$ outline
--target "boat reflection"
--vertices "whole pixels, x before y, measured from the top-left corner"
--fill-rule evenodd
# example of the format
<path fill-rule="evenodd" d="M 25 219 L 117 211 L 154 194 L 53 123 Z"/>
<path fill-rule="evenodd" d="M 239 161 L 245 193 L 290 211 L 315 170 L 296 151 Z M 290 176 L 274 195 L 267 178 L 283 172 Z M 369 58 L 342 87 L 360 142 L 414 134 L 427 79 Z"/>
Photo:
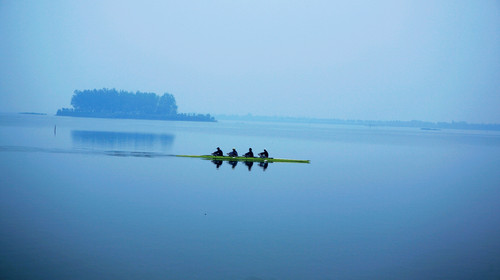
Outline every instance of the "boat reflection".
<path fill-rule="evenodd" d="M 220 160 L 211 160 L 211 161 L 216 167 L 216 169 L 219 169 L 222 165 L 224 161 Z M 248 169 L 248 171 L 251 171 L 252 167 L 253 167 L 254 163 L 253 161 L 242 161 Z M 267 161 L 265 162 L 259 162 L 258 165 L 260 167 L 265 171 L 267 168 L 269 163 Z M 227 161 L 227 162 L 231 167 L 233 170 L 237 166 L 238 162 L 239 161 Z"/>
<path fill-rule="evenodd" d="M 79 148 L 94 149 L 132 150 L 150 151 L 153 150 L 163 150 L 171 147 L 175 139 L 174 135 L 166 134 L 141 133 L 125 132 L 99 131 L 72 130 L 71 135 L 73 145 Z"/>

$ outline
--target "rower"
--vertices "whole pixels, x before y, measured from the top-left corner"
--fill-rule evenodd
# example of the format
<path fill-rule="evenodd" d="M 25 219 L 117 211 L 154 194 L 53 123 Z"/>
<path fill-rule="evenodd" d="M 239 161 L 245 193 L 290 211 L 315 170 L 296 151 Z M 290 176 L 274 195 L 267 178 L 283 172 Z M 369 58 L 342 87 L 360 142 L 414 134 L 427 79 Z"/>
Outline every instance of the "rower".
<path fill-rule="evenodd" d="M 254 155 L 252 149 L 253 148 L 249 148 L 249 152 L 245 153 L 244 156 L 245 157 L 252 157 L 253 159 Z"/>
<path fill-rule="evenodd" d="M 236 151 L 234 147 L 231 152 L 228 153 L 228 156 L 233 157 L 237 157 L 238 155 L 237 151 Z"/>
<path fill-rule="evenodd" d="M 214 156 L 223 156 L 223 152 L 222 151 L 218 146 L 217 149 L 214 153 L 211 154 Z"/>
<path fill-rule="evenodd" d="M 264 152 L 259 153 L 259 157 L 262 158 L 268 158 L 268 156 L 269 156 L 267 151 L 268 150 L 264 149 Z"/>

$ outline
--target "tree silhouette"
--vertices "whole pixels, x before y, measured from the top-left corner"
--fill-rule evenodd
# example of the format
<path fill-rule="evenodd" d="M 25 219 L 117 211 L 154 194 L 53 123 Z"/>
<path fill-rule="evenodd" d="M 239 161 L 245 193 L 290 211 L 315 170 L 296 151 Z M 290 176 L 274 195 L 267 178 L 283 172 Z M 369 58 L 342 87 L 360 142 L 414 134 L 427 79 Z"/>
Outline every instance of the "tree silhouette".
<path fill-rule="evenodd" d="M 176 115 L 177 113 L 177 107 L 175 99 L 173 95 L 168 93 L 165 93 L 159 100 L 156 112 L 160 114 L 171 115 Z"/>
<path fill-rule="evenodd" d="M 104 89 L 82 90 L 75 90 L 71 100 L 72 109 L 65 108 L 58 110 L 57 115 L 69 116 L 92 117 L 119 118 L 161 119 L 182 120 L 207 121 L 215 121 L 215 119 L 208 114 L 204 115 L 198 114 L 178 114 L 176 100 L 172 94 L 165 93 L 160 97 L 154 93 L 146 93 L 138 91 L 135 93 L 121 90 L 102 88 Z"/>

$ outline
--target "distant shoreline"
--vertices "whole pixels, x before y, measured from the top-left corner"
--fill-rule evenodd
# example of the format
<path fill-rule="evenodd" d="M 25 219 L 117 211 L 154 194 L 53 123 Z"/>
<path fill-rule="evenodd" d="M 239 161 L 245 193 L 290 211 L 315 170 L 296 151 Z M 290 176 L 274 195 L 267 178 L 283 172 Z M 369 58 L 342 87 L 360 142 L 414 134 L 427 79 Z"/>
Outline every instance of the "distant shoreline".
<path fill-rule="evenodd" d="M 238 115 L 214 115 L 220 120 L 250 121 L 273 122 L 298 123 L 324 124 L 345 125 L 352 125 L 374 127 L 400 127 L 417 128 L 428 131 L 438 131 L 444 129 L 474 130 L 495 131 L 500 131 L 500 124 L 486 124 L 468 123 L 463 121 L 457 122 L 431 122 L 414 120 L 410 121 L 385 121 L 363 120 L 324 119 L 320 118 L 279 117 L 275 116 L 260 116 L 246 115 L 242 116 Z"/>
<path fill-rule="evenodd" d="M 85 112 L 81 112 L 65 109 L 67 110 L 57 110 L 56 116 L 78 117 L 89 118 L 97 118 L 120 119 L 131 119 L 154 120 L 181 121 L 187 121 L 210 122 L 216 122 L 215 118 L 209 115 L 195 114 L 184 114 L 168 115 L 146 114 L 140 114 L 118 113 L 105 113 Z"/>
<path fill-rule="evenodd" d="M 155 120 L 184 121 L 218 122 L 216 120 L 244 121 L 267 122 L 298 123 L 323 124 L 364 126 L 371 127 L 398 127 L 417 128 L 426 131 L 439 131 L 445 129 L 470 130 L 493 131 L 500 131 L 500 124 L 492 123 L 485 124 L 461 122 L 431 122 L 414 120 L 410 121 L 384 121 L 362 120 L 351 120 L 333 119 L 311 118 L 287 117 L 268 116 L 238 115 L 214 115 L 216 116 L 197 114 L 179 114 L 175 116 L 139 115 L 127 115 L 104 113 L 91 113 L 85 112 L 63 111 L 59 110 L 56 116 L 82 117 L 87 118 L 131 119 Z M 49 115 L 45 113 L 27 112 L 18 112 L 18 114 L 33 115 Z"/>

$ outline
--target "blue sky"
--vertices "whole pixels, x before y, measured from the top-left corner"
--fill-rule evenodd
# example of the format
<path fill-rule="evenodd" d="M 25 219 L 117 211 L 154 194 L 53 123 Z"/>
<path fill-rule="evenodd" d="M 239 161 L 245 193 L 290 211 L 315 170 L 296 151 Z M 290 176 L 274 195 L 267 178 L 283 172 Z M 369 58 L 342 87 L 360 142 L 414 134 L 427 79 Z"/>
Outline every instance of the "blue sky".
<path fill-rule="evenodd" d="M 74 89 L 113 88 L 124 90 L 174 94 L 181 112 L 221 114 L 246 114 L 351 119 L 394 120 L 458 121 L 500 123 L 500 2 L 494 1 L 189 1 L 0 1 L 0 112 L 29 111 L 51 113 L 62 107 L 68 107 Z"/>

